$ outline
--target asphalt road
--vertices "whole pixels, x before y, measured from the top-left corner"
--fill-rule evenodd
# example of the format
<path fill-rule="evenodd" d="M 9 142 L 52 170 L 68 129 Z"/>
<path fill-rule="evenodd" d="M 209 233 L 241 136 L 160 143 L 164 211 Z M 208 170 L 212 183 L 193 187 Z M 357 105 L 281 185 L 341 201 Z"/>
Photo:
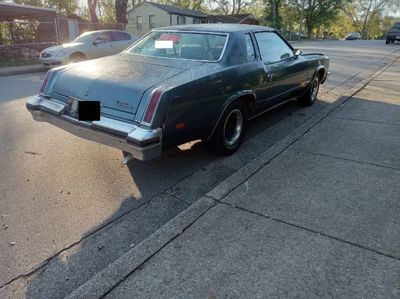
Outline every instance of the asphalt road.
<path fill-rule="evenodd" d="M 0 77 L 0 249 L 0 297 L 6 296 L 47 298 L 64 296 L 157 229 L 227 177 L 240 168 L 270 146 L 281 139 L 331 102 L 338 95 L 382 66 L 382 58 L 399 49 L 400 45 L 385 45 L 383 41 L 330 41 L 295 44 L 306 52 L 323 52 L 331 58 L 331 76 L 321 90 L 325 94 L 317 104 L 308 108 L 301 108 L 295 102 L 291 102 L 252 121 L 247 140 L 239 152 L 231 157 L 221 158 L 207 152 L 200 142 L 193 142 L 165 152 L 161 158 L 146 162 L 133 161 L 127 167 L 120 164 L 123 157 L 120 151 L 81 139 L 44 123 L 34 122 L 25 108 L 26 98 L 37 93 L 44 74 L 40 73 L 5 77 Z"/>

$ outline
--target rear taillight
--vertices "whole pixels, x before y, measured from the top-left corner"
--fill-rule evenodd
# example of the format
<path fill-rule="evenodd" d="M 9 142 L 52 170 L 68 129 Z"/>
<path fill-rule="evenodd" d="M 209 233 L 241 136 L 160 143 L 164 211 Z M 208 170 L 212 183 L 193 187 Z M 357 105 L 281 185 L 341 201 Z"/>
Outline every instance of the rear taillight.
<path fill-rule="evenodd" d="M 147 125 L 150 125 L 152 121 L 153 117 L 157 107 L 162 94 L 163 93 L 159 90 L 155 90 L 152 94 L 150 101 L 147 106 L 146 111 L 144 115 L 143 120 L 142 122 Z"/>
<path fill-rule="evenodd" d="M 51 77 L 53 72 L 50 69 L 46 74 L 40 89 L 40 95 L 45 95 L 45 91 L 48 83 Z"/>

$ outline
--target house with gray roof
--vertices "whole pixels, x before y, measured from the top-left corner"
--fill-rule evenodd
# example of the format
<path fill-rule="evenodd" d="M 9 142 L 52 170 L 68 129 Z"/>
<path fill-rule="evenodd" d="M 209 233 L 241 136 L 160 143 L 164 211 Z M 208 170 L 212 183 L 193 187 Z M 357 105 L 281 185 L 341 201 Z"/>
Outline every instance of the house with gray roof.
<path fill-rule="evenodd" d="M 128 24 L 126 26 L 126 31 L 139 36 L 143 35 L 153 28 L 175 25 L 188 24 L 193 24 L 206 23 L 208 15 L 200 11 L 188 9 L 152 2 L 143 2 L 138 4 L 129 11 L 127 15 Z"/>

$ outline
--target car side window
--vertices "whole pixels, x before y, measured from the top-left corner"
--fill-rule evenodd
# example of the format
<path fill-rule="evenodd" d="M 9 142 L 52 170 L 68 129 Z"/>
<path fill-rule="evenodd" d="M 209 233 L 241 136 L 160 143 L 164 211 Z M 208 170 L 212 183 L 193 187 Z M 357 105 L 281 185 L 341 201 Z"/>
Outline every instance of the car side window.
<path fill-rule="evenodd" d="M 103 32 L 101 33 L 97 36 L 96 41 L 98 43 L 104 43 L 111 42 L 112 40 L 111 36 L 109 32 Z"/>
<path fill-rule="evenodd" d="M 249 62 L 250 62 L 254 61 L 256 56 L 255 57 L 255 52 L 253 42 L 252 42 L 250 34 L 245 34 L 246 48 L 247 54 L 247 58 Z"/>
<path fill-rule="evenodd" d="M 131 38 L 131 37 L 128 33 L 122 32 L 113 32 L 111 33 L 112 35 L 113 41 L 119 41 L 130 40 Z"/>
<path fill-rule="evenodd" d="M 292 50 L 284 41 L 281 37 L 274 32 L 256 32 L 255 35 L 259 48 L 261 56 L 262 61 L 267 64 L 277 62 L 288 59 L 294 55 Z"/>

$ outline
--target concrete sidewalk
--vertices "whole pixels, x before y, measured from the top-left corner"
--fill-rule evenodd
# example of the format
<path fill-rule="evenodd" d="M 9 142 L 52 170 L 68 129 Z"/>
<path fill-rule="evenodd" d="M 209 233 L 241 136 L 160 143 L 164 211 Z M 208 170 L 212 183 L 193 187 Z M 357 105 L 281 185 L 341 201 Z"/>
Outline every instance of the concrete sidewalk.
<path fill-rule="evenodd" d="M 43 72 L 47 70 L 40 64 L 35 64 L 33 65 L 25 65 L 19 66 L 5 67 L 1 67 L 0 70 L 0 76 L 7 76 L 21 74 L 31 73 L 38 72 Z"/>
<path fill-rule="evenodd" d="M 193 205 L 127 254 L 71 294 L 72 299 L 105 296 L 109 298 L 193 298 L 292 297 L 309 298 L 330 297 L 353 298 L 400 298 L 400 79 L 400 61 L 398 60 L 352 97 L 332 105 L 326 114 L 314 120 L 281 144 L 247 166 Z"/>

